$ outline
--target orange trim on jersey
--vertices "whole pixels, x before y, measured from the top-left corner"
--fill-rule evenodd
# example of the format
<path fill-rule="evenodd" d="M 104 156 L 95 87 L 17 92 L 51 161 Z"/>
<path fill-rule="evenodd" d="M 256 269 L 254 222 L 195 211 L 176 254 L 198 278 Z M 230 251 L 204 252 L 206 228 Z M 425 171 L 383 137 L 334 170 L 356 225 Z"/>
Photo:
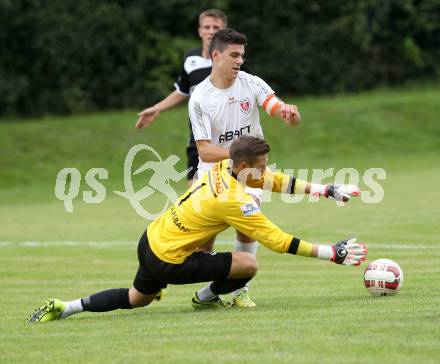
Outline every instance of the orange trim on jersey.
<path fill-rule="evenodd" d="M 262 107 L 265 109 L 266 109 L 266 107 L 270 100 L 274 97 L 276 96 L 273 94 L 269 96 L 268 96 L 263 103 Z"/>

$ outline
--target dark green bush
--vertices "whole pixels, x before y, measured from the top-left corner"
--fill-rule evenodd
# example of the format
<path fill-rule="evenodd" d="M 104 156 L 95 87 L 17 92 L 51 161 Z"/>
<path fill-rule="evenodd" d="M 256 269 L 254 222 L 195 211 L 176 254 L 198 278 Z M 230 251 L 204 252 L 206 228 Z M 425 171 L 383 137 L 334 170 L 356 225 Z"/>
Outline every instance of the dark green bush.
<path fill-rule="evenodd" d="M 247 55 L 252 72 L 263 77 L 280 93 L 326 93 L 352 91 L 383 85 L 391 85 L 440 75 L 440 0 L 410 0 L 310 1 L 296 0 L 278 1 L 270 0 L 250 2 L 229 0 L 209 1 L 171 0 L 167 1 L 81 0 L 48 1 L 38 0 L 1 0 L 0 6 L 0 115 L 37 115 L 47 113 L 68 113 L 129 107 L 142 107 L 161 98 L 171 91 L 180 66 L 182 56 L 187 49 L 198 44 L 196 29 L 198 12 L 210 7 L 219 7 L 229 15 L 229 25 L 246 34 L 249 40 Z"/>

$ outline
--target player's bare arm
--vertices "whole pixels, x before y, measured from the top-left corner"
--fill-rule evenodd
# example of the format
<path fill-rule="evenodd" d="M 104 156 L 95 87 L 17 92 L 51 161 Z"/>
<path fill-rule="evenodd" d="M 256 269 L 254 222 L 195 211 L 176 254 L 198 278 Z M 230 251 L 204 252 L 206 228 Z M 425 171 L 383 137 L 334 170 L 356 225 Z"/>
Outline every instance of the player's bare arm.
<path fill-rule="evenodd" d="M 196 143 L 198 152 L 201 159 L 205 162 L 217 162 L 229 158 L 229 150 L 216 145 L 212 144 L 210 140 L 197 140 Z"/>
<path fill-rule="evenodd" d="M 296 105 L 286 104 L 279 99 L 275 94 L 271 94 L 273 95 L 268 96 L 264 102 L 263 107 L 268 114 L 272 117 L 277 117 L 281 119 L 285 124 L 290 125 L 297 125 L 301 120 L 301 116 Z"/>
<path fill-rule="evenodd" d="M 139 129 L 147 127 L 153 122 L 160 113 L 160 112 L 165 111 L 180 103 L 188 97 L 186 96 L 176 90 L 171 92 L 168 96 L 158 103 L 153 106 L 147 108 L 138 114 L 139 117 L 135 125 L 135 128 Z"/>

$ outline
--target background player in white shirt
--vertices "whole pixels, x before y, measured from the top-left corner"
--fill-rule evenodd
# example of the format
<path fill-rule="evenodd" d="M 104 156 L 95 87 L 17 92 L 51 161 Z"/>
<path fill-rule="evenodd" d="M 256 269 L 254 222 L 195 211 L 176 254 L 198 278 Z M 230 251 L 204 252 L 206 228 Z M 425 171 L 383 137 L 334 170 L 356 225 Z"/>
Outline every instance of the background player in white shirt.
<path fill-rule="evenodd" d="M 263 107 L 269 115 L 279 118 L 289 125 L 298 124 L 301 118 L 296 106 L 284 103 L 276 97 L 274 91 L 260 78 L 241 71 L 240 68 L 244 61 L 245 46 L 247 42 L 246 36 L 230 28 L 225 28 L 217 32 L 212 38 L 209 49 L 210 56 L 213 64 L 210 76 L 194 88 L 189 103 L 189 111 L 193 132 L 199 155 L 198 176 L 210 169 L 214 163 L 229 157 L 229 148 L 233 140 L 243 135 L 248 135 L 263 138 L 263 134 L 259 118 L 257 104 Z M 237 231 L 235 250 L 256 254 L 258 242 Z M 233 304 L 243 307 L 252 307 L 256 304 L 248 297 L 247 286 L 244 289 L 234 292 Z M 247 192 L 257 199 L 261 199 L 261 192 L 248 188 Z M 212 250 L 213 240 L 204 247 L 205 250 Z"/>
<path fill-rule="evenodd" d="M 210 9 L 202 12 L 199 16 L 199 21 L 198 34 L 202 41 L 201 47 L 197 48 L 191 49 L 185 54 L 180 74 L 175 84 L 176 89 L 162 100 L 156 104 L 147 108 L 138 114 L 139 116 L 135 126 L 138 129 L 148 127 L 158 117 L 160 113 L 169 109 L 181 103 L 188 98 L 194 87 L 206 78 L 211 72 L 212 61 L 209 55 L 209 46 L 214 33 L 226 26 L 227 22 L 227 17 L 223 12 L 217 9 Z M 186 150 L 188 160 L 187 167 L 191 169 L 187 176 L 188 180 L 188 187 L 192 184 L 193 177 L 197 169 L 198 159 L 197 149 L 192 132 L 191 130 Z"/>

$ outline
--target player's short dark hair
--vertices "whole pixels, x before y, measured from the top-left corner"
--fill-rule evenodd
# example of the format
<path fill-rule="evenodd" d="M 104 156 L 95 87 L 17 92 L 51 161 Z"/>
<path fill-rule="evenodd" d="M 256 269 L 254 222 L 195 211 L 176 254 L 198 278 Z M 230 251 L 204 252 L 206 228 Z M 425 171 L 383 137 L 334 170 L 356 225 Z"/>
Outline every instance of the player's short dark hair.
<path fill-rule="evenodd" d="M 220 10 L 216 9 L 209 9 L 204 11 L 199 15 L 199 25 L 200 25 L 202 20 L 206 17 L 211 17 L 219 19 L 224 23 L 224 26 L 228 25 L 227 24 L 227 15 Z"/>
<path fill-rule="evenodd" d="M 266 141 L 262 139 L 255 137 L 244 135 L 235 140 L 232 144 L 229 151 L 230 157 L 233 161 L 233 165 L 236 166 L 242 162 L 246 162 L 252 165 L 258 156 L 264 155 L 270 152 L 270 148 Z"/>
<path fill-rule="evenodd" d="M 213 37 L 210 44 L 209 49 L 209 54 L 212 59 L 212 52 L 216 49 L 222 52 L 230 45 L 234 44 L 245 45 L 247 44 L 247 37 L 243 34 L 238 32 L 231 28 L 225 28 L 216 32 Z"/>

